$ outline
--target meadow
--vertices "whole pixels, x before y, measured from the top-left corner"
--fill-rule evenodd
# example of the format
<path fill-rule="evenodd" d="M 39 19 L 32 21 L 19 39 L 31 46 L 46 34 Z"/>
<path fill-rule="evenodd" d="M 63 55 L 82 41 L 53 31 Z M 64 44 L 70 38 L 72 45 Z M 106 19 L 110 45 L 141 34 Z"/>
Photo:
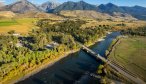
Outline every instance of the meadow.
<path fill-rule="evenodd" d="M 146 80 L 146 37 L 130 37 L 128 38 L 122 38 L 119 43 L 119 44 L 116 45 L 112 53 L 110 54 L 109 59 L 114 61 L 118 63 L 131 72 L 134 73 L 145 80 Z"/>
<path fill-rule="evenodd" d="M 22 19 L 18 18 L 20 19 L 1 19 L 0 22 L 0 33 L 7 33 L 9 31 L 14 30 L 19 33 L 27 33 L 31 30 L 36 27 L 35 24 L 38 19 L 34 18 L 20 18 Z"/>

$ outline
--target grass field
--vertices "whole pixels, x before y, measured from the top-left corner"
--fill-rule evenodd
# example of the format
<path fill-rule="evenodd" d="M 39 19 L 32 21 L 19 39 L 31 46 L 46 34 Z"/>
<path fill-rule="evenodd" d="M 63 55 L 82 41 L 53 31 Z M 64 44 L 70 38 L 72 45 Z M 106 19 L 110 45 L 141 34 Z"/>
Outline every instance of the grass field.
<path fill-rule="evenodd" d="M 15 30 L 17 32 L 22 33 L 26 33 L 31 30 L 31 29 L 35 27 L 35 22 L 38 20 L 34 18 L 24 18 L 22 19 L 6 19 L 0 20 L 0 33 L 6 33 L 11 30 Z"/>
<path fill-rule="evenodd" d="M 133 73 L 138 74 L 138 75 L 146 80 L 146 37 L 134 37 L 130 38 L 131 37 L 127 38 L 123 38 L 121 39 L 119 44 L 117 44 L 115 48 L 109 57 L 110 60 L 114 60 L 115 61 L 121 65 L 125 67 L 125 68 Z"/>

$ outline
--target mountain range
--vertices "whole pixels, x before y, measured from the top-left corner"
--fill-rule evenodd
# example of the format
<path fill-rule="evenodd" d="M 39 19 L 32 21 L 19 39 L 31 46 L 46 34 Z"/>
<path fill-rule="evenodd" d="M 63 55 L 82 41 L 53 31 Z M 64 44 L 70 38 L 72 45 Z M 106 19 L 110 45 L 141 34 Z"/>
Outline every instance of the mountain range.
<path fill-rule="evenodd" d="M 126 6 L 118 6 L 114 4 L 111 3 L 98 5 L 99 6 L 95 5 L 94 5 L 87 3 L 83 1 L 75 2 L 70 1 L 62 3 L 62 4 L 57 3 L 48 1 L 49 2 L 46 2 L 38 6 L 37 6 L 34 4 L 26 0 L 20 0 L 16 2 L 15 3 L 0 7 L 0 11 L 11 11 L 15 13 L 24 13 L 32 11 L 43 12 L 55 13 L 55 14 L 65 10 L 90 10 L 102 13 L 105 13 L 110 15 L 113 16 L 118 14 L 119 15 L 126 16 L 124 15 L 128 16 L 126 15 L 132 16 L 138 19 L 142 20 L 146 20 L 146 9 L 145 7 L 137 6 L 130 7 Z"/>

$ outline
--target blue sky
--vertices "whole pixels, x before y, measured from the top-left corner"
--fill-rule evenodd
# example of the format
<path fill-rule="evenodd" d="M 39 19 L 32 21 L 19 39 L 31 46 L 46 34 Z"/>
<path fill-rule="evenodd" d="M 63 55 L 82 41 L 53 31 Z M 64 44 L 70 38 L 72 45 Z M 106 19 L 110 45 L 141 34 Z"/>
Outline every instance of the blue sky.
<path fill-rule="evenodd" d="M 146 0 L 83 0 L 86 2 L 97 5 L 101 4 L 105 4 L 110 2 L 120 6 L 131 6 L 138 5 L 146 7 Z M 28 0 L 36 4 L 40 4 L 49 0 Z M 76 1 L 74 2 L 79 1 L 81 0 L 52 0 L 50 1 L 54 1 L 62 3 L 68 1 Z M 15 1 L 19 1 L 17 0 L 0 0 L 0 2 L 5 2 L 7 4 L 11 3 Z"/>

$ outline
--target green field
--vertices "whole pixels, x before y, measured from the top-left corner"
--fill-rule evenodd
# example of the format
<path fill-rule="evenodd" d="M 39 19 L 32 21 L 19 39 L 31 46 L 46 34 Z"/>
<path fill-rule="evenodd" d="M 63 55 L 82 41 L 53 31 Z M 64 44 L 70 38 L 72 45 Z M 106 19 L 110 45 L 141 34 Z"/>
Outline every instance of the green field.
<path fill-rule="evenodd" d="M 35 27 L 35 22 L 38 20 L 34 18 L 23 18 L 21 19 L 6 19 L 0 20 L 0 33 L 6 33 L 11 30 L 15 30 L 17 32 L 22 33 L 26 33 L 31 30 L 31 29 Z"/>
<path fill-rule="evenodd" d="M 141 77 L 146 80 L 146 37 L 134 37 L 130 38 L 130 37 L 128 38 L 122 38 L 119 43 L 119 44 L 116 45 L 113 51 L 109 57 L 110 60 L 113 60 L 123 66 L 128 70 L 133 73 L 134 73 L 140 77 Z"/>
<path fill-rule="evenodd" d="M 16 20 L 3 20 L 1 21 L 0 22 L 0 26 L 6 26 L 17 25 L 18 24 Z"/>

